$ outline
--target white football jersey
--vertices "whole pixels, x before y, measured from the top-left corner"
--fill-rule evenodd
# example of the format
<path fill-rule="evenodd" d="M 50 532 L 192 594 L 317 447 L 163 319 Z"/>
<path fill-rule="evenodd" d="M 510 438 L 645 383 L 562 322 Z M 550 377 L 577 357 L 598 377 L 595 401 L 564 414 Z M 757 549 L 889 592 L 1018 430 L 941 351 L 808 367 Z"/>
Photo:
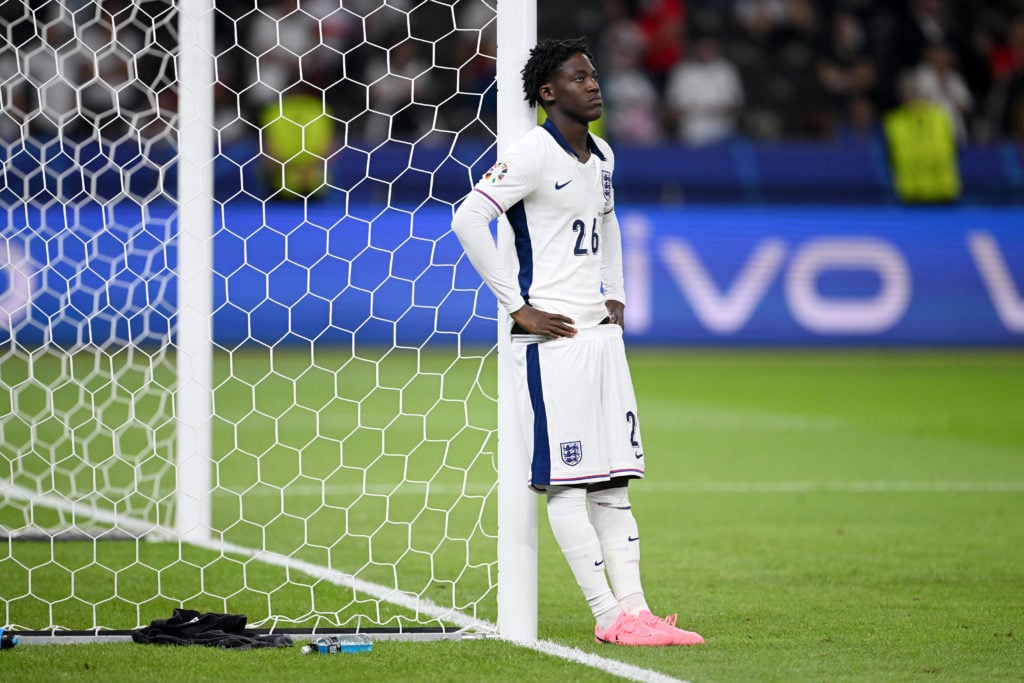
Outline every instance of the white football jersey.
<path fill-rule="evenodd" d="M 504 212 L 515 236 L 501 256 L 524 302 L 543 311 L 566 315 L 574 320 L 577 328 L 593 327 L 607 316 L 605 299 L 623 300 L 621 240 L 614 214 L 613 182 L 614 158 L 608 143 L 590 134 L 588 140 L 591 156 L 584 164 L 549 119 L 508 148 L 474 188 L 493 205 L 494 217 Z"/>

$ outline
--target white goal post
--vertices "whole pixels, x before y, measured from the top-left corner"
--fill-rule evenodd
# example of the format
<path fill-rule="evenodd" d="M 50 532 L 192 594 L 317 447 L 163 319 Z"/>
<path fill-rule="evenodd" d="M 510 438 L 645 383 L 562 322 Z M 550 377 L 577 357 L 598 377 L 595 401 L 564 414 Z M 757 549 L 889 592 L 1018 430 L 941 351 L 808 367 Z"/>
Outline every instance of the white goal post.
<path fill-rule="evenodd" d="M 0 11 L 6 43 L 0 50 L 0 201 L 7 218 L 0 236 L 0 535 L 0 625 L 33 633 L 116 632 L 145 625 L 176 607 L 250 614 L 250 625 L 272 629 L 385 631 L 394 634 L 467 629 L 524 641 L 537 638 L 537 497 L 525 486 L 526 454 L 516 428 L 500 310 L 467 261 L 449 227 L 454 207 L 498 151 L 536 123 L 522 95 L 520 70 L 537 37 L 535 0 L 278 0 L 50 0 Z M 511 248 L 500 229 L 499 248 Z"/>
<path fill-rule="evenodd" d="M 213 307 L 213 212 L 214 112 L 214 0 L 179 0 L 178 30 L 180 43 L 178 59 L 178 211 L 179 295 L 177 315 L 177 468 L 174 530 L 182 542 L 211 540 L 212 511 Z"/>
<path fill-rule="evenodd" d="M 498 518 L 498 630 L 505 637 L 531 641 L 537 637 L 537 560 L 537 504 L 534 494 L 523 485 L 521 474 L 528 465 L 527 453 L 522 445 L 513 400 L 499 401 Z M 497 83 L 498 91 L 498 151 L 527 133 L 536 123 L 536 114 L 525 102 L 521 86 L 521 71 L 537 38 L 536 0 L 521 3 L 516 11 L 498 11 L 498 37 Z M 506 327 L 499 311 L 499 396 L 514 396 L 516 389 L 510 360 L 510 340 L 500 330 Z M 499 249 L 506 255 L 514 249 L 511 228 L 498 232 Z"/>

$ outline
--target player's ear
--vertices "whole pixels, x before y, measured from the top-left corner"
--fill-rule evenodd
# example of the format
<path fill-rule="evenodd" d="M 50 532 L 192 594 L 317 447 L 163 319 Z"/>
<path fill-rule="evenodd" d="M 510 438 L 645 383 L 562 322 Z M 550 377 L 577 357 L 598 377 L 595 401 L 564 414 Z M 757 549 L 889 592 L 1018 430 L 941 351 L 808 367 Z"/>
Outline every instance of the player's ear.
<path fill-rule="evenodd" d="M 555 102 L 555 96 L 554 89 L 550 83 L 539 86 L 538 93 L 542 102 L 542 103 L 549 104 Z"/>

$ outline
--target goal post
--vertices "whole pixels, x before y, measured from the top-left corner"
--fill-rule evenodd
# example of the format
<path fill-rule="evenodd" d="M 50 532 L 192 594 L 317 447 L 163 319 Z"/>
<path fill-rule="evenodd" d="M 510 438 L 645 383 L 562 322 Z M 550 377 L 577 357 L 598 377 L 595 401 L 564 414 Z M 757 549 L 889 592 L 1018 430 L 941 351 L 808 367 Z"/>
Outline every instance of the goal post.
<path fill-rule="evenodd" d="M 536 639 L 538 603 L 537 592 L 538 570 L 537 524 L 538 520 L 536 495 L 524 485 L 523 474 L 528 468 L 528 454 L 523 446 L 513 397 L 517 390 L 513 374 L 507 327 L 499 311 L 498 348 L 499 352 L 498 479 L 498 629 L 503 636 L 523 640 Z M 524 0 L 515 11 L 499 9 L 497 18 L 498 46 L 497 68 L 498 132 L 497 146 L 499 154 L 511 143 L 523 136 L 536 124 L 536 114 L 523 97 L 520 72 L 537 37 L 536 0 Z M 499 250 L 506 258 L 514 249 L 512 230 L 508 228 L 498 231 Z M 500 220 L 507 227 L 507 220 L 503 215 Z"/>
<path fill-rule="evenodd" d="M 0 203 L 7 218 L 0 235 L 0 626 L 38 632 L 125 630 L 168 616 L 174 607 L 248 614 L 251 625 L 265 628 L 426 630 L 455 627 L 529 641 L 537 637 L 537 498 L 525 485 L 527 455 L 516 421 L 503 315 L 449 230 L 454 208 L 499 151 L 536 123 L 521 93 L 520 70 L 537 36 L 535 0 L 508 3 L 480 0 L 241 1 L 195 0 L 69 3 L 53 1 L 0 6 L 0 163 Z M 511 249 L 506 231 L 499 231 L 499 250 Z"/>
<path fill-rule="evenodd" d="M 179 0 L 178 25 L 180 44 L 178 59 L 178 241 L 177 382 L 176 386 L 177 432 L 175 507 L 174 530 L 183 542 L 210 541 L 213 488 L 212 434 L 213 390 L 213 229 L 214 157 L 214 0 Z"/>

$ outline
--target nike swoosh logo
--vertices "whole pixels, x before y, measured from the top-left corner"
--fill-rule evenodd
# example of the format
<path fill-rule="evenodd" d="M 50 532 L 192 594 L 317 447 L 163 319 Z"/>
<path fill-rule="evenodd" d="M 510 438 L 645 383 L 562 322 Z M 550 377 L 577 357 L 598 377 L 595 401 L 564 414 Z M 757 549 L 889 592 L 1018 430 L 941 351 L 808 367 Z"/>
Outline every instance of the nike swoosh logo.
<path fill-rule="evenodd" d="M 595 561 L 594 564 L 595 567 L 599 567 L 599 566 L 603 565 L 604 561 L 602 560 L 600 561 Z"/>
<path fill-rule="evenodd" d="M 635 455 L 635 459 L 640 459 L 644 457 L 644 456 L 643 452 L 635 452 L 634 455 Z"/>
<path fill-rule="evenodd" d="M 627 539 L 628 542 L 634 542 L 639 540 L 639 537 L 634 537 L 628 536 Z"/>
<path fill-rule="evenodd" d="M 560 184 L 556 181 L 555 185 L 555 189 L 556 191 L 562 189 L 572 182 L 572 180 L 570 180 Z"/>

